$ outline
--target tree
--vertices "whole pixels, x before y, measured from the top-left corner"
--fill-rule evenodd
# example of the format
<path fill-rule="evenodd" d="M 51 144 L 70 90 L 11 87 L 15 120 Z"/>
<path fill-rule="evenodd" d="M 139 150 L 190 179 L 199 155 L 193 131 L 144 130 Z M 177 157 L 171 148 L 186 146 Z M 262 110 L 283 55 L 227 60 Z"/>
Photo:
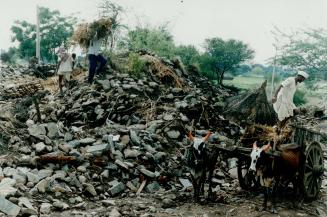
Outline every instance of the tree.
<path fill-rule="evenodd" d="M 295 32 L 288 34 L 284 33 L 280 31 L 276 33 L 279 37 L 283 39 L 278 45 L 278 50 L 280 51 L 280 55 L 278 55 L 276 60 L 278 64 L 287 68 L 295 70 L 303 70 L 311 74 L 310 78 L 319 78 L 327 79 L 327 30 L 321 29 L 310 29 L 308 30 L 299 30 Z"/>
<path fill-rule="evenodd" d="M 63 43 L 66 45 L 73 32 L 73 26 L 76 22 L 76 19 L 73 17 L 65 17 L 61 16 L 58 10 L 51 11 L 49 8 L 39 7 L 40 24 L 41 46 L 41 56 L 44 62 L 56 62 L 55 48 L 59 47 Z M 35 55 L 36 25 L 29 23 L 26 21 L 15 21 L 15 24 L 10 28 L 14 35 L 12 39 L 13 42 L 17 41 L 19 43 L 18 48 L 18 52 L 21 58 L 29 58 Z"/>
<path fill-rule="evenodd" d="M 192 45 L 180 45 L 175 48 L 175 55 L 179 56 L 181 59 L 183 63 L 183 64 L 188 65 L 193 65 L 198 63 L 200 55 L 198 50 Z"/>
<path fill-rule="evenodd" d="M 138 27 L 134 30 L 130 30 L 127 34 L 127 36 L 124 41 L 121 42 L 120 47 L 127 50 L 131 51 L 144 50 L 148 50 L 152 51 L 158 55 L 161 56 L 170 58 L 174 56 L 175 45 L 171 33 L 167 30 L 166 26 L 161 26 L 158 28 L 142 28 Z"/>
<path fill-rule="evenodd" d="M 225 41 L 220 38 L 214 38 L 210 39 L 205 39 L 205 51 L 201 58 L 201 62 L 200 63 L 202 70 L 209 74 L 215 74 L 218 84 L 221 85 L 223 84 L 224 73 L 228 71 L 233 71 L 242 63 L 253 58 L 254 51 L 248 47 L 249 46 L 241 41 L 232 39 Z"/>
<path fill-rule="evenodd" d="M 15 63 L 15 62 L 17 58 L 17 50 L 16 48 L 10 47 L 8 51 L 1 50 L 1 54 L 0 58 L 2 62 L 7 63 Z"/>
<path fill-rule="evenodd" d="M 127 29 L 127 26 L 122 24 L 121 19 L 121 15 L 124 11 L 124 9 L 119 5 L 115 3 L 110 0 L 101 0 L 103 1 L 99 4 L 100 16 L 104 18 L 110 18 L 112 22 L 111 30 L 111 34 L 109 35 L 110 43 L 110 51 L 112 51 L 115 45 L 115 42 L 123 29 Z"/>

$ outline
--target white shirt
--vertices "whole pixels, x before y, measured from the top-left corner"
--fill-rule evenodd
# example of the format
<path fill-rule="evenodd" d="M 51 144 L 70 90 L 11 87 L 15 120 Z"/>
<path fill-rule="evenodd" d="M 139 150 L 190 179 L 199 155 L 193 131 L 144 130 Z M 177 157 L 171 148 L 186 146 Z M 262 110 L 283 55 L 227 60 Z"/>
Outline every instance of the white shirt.
<path fill-rule="evenodd" d="M 72 72 L 73 68 L 72 70 L 72 64 L 73 60 L 71 56 L 70 55 L 67 59 L 66 57 L 66 60 L 61 62 L 59 66 L 58 73 L 58 74 L 62 74 Z"/>
<path fill-rule="evenodd" d="M 90 41 L 90 45 L 89 45 L 87 54 L 91 54 L 98 55 L 100 53 L 101 41 L 102 40 L 97 39 L 97 40 L 95 39 Z"/>
<path fill-rule="evenodd" d="M 293 110 L 297 108 L 293 102 L 293 98 L 296 90 L 296 84 L 295 77 L 290 77 L 281 83 L 282 86 L 277 96 L 277 100 L 273 105 L 274 109 L 278 116 L 278 119 L 281 121 L 288 117 L 293 116 Z"/>

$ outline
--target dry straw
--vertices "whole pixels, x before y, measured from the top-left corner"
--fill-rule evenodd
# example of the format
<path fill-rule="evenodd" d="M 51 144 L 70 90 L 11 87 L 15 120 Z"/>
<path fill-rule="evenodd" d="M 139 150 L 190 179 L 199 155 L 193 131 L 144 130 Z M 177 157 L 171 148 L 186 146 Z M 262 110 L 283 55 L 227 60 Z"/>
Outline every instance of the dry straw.
<path fill-rule="evenodd" d="M 112 20 L 109 18 L 102 18 L 92 23 L 85 23 L 79 24 L 74 33 L 72 37 L 72 41 L 79 44 L 81 47 L 86 48 L 88 47 L 91 40 L 95 37 L 99 39 L 104 38 L 110 35 L 111 34 Z"/>

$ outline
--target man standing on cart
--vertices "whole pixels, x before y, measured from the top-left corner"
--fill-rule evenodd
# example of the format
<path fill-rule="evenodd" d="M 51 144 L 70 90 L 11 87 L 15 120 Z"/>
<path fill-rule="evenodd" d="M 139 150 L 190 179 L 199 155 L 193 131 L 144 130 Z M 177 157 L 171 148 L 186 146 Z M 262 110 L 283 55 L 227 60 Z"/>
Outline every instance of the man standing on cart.
<path fill-rule="evenodd" d="M 280 122 L 280 126 L 282 126 L 286 123 L 288 119 L 292 117 L 296 111 L 297 108 L 293 102 L 293 98 L 298 84 L 302 82 L 310 76 L 307 73 L 303 71 L 299 71 L 296 77 L 290 77 L 285 80 L 281 83 L 272 99 L 273 107 L 277 115 Z"/>

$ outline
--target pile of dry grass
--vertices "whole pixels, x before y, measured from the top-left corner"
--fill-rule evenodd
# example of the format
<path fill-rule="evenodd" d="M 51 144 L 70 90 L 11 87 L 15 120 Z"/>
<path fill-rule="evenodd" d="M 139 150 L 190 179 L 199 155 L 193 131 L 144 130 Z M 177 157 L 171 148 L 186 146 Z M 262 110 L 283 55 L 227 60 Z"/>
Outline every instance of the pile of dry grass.
<path fill-rule="evenodd" d="M 266 93 L 266 89 L 267 81 L 265 81 L 261 86 L 261 87 L 253 91 L 248 92 L 242 95 L 240 95 L 230 99 L 225 109 L 224 114 L 231 119 L 237 122 L 242 122 L 259 124 L 272 126 L 277 124 L 277 116 L 273 108 L 272 104 L 268 101 Z"/>
<path fill-rule="evenodd" d="M 241 139 L 241 141 L 244 146 L 251 147 L 254 142 L 256 141 L 261 145 L 266 144 L 271 141 L 271 142 L 275 142 L 277 147 L 278 145 L 289 143 L 291 141 L 293 133 L 291 126 L 287 125 L 286 125 L 278 132 L 276 127 L 275 127 L 264 125 L 255 124 L 247 127 L 243 136 Z"/>
<path fill-rule="evenodd" d="M 151 72 L 160 78 L 161 83 L 167 84 L 171 85 L 172 83 L 174 87 L 183 88 L 187 88 L 188 86 L 184 80 L 179 76 L 176 73 L 172 68 L 166 65 L 160 61 L 160 59 L 150 55 L 144 55 L 140 57 L 143 58 L 147 63 Z"/>
<path fill-rule="evenodd" d="M 99 39 L 105 38 L 111 34 L 112 20 L 109 18 L 102 18 L 92 23 L 85 23 L 79 24 L 74 33 L 72 37 L 72 41 L 79 44 L 82 48 L 87 48 L 92 38 L 96 37 Z"/>

